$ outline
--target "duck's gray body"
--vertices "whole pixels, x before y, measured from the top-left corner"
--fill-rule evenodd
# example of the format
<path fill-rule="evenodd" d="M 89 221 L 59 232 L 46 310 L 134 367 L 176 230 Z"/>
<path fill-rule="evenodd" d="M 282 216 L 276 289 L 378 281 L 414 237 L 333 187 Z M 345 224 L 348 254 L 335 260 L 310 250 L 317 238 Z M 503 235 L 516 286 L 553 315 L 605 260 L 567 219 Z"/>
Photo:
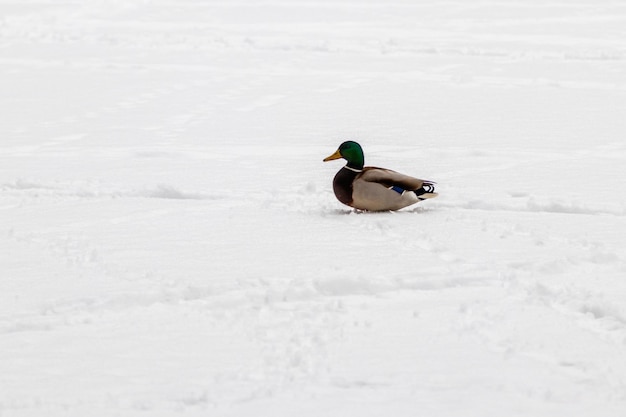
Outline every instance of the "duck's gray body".
<path fill-rule="evenodd" d="M 333 182 L 333 190 L 339 201 L 353 208 L 370 211 L 385 211 L 398 210 L 416 203 L 424 199 L 436 197 L 437 194 L 424 190 L 424 185 L 432 185 L 431 182 L 411 177 L 388 169 L 373 167 L 365 167 L 361 170 L 345 166 L 335 175 Z"/>

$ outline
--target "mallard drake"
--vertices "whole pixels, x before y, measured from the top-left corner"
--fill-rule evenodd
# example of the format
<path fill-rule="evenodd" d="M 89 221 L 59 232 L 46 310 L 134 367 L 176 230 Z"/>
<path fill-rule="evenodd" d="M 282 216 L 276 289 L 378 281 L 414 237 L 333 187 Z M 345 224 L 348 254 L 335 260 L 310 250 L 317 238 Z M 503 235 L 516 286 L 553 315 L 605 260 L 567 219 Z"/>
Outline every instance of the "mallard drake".
<path fill-rule="evenodd" d="M 415 178 L 387 169 L 375 167 L 364 167 L 364 155 L 361 146 L 353 141 L 346 141 L 341 144 L 335 153 L 325 158 L 324 162 L 342 158 L 347 160 L 347 164 L 336 173 L 333 182 L 333 190 L 338 200 L 344 204 L 357 209 L 371 211 L 383 211 L 398 210 L 426 199 L 435 197 L 439 194 L 434 192 L 434 182 Z"/>

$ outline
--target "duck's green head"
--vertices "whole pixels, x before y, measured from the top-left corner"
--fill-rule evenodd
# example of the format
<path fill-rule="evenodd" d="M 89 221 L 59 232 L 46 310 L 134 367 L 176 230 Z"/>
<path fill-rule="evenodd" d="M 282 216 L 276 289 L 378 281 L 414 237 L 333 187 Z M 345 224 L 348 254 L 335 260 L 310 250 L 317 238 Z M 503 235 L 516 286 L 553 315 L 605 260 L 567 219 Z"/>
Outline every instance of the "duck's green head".
<path fill-rule="evenodd" d="M 364 158 L 363 151 L 360 145 L 353 141 L 346 141 L 341 144 L 335 153 L 329 156 L 322 161 L 326 162 L 332 160 L 338 159 L 342 158 L 347 160 L 347 166 L 357 169 L 362 169 L 364 165 Z"/>

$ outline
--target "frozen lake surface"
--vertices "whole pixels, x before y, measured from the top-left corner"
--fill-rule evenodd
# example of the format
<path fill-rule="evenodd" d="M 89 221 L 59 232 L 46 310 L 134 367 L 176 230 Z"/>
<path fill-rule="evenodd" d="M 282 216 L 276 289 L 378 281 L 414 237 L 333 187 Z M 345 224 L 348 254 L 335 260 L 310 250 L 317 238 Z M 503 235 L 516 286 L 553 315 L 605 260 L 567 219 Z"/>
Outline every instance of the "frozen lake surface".
<path fill-rule="evenodd" d="M 78 416 L 479 417 L 624 417 L 626 411 L 626 4 L 610 0 L 540 1 L 309 1 L 93 0 L 64 2 L 0 0 L 0 417 Z M 330 183 L 342 164 L 321 161 L 348 138 L 362 143 L 367 163 L 438 182 L 439 197 L 394 213 L 356 213 L 336 200 Z"/>

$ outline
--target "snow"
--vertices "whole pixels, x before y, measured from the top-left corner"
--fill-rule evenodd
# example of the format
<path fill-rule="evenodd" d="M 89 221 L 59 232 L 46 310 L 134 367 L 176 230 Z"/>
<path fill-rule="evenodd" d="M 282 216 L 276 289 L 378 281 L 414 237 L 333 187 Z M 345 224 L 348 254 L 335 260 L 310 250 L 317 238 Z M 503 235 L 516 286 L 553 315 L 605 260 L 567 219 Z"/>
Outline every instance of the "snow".
<path fill-rule="evenodd" d="M 626 190 L 626 5 L 612 0 L 539 1 L 306 1 L 94 0 L 61 2 L 0 0 L 0 412 L 0 416 L 447 416 L 625 416 L 626 408 Z M 341 162 L 321 163 L 347 138 L 362 143 L 367 162 L 438 182 L 439 197 L 394 213 L 355 213 L 335 200 L 330 183 Z"/>

